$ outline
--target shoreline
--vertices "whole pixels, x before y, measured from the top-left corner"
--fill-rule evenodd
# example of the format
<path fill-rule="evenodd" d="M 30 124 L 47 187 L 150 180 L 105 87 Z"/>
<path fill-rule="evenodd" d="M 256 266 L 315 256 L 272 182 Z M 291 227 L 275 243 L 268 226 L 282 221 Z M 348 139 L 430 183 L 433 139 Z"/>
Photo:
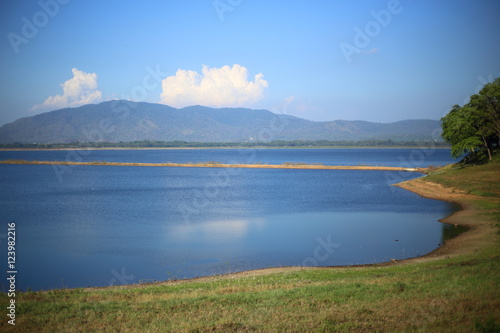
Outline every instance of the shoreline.
<path fill-rule="evenodd" d="M 459 256 L 476 252 L 494 242 L 492 229 L 480 218 L 478 209 L 471 204 L 469 200 L 481 199 L 452 188 L 446 188 L 437 183 L 427 181 L 422 177 L 398 183 L 392 185 L 405 189 L 425 198 L 451 202 L 458 204 L 461 208 L 450 215 L 439 220 L 440 223 L 465 226 L 468 230 L 447 241 L 443 245 L 428 253 L 418 257 L 370 264 L 339 266 L 316 266 L 308 267 L 298 266 L 276 267 L 249 270 L 219 275 L 205 276 L 187 279 L 169 280 L 154 282 L 116 286 L 94 287 L 83 288 L 84 290 L 115 289 L 131 289 L 196 282 L 208 282 L 223 279 L 230 279 L 250 277 L 280 273 L 286 273 L 304 270 L 342 270 L 407 265 L 451 259 Z"/>
<path fill-rule="evenodd" d="M 100 162 L 96 161 L 92 162 L 76 162 L 54 161 L 38 161 L 16 160 L 5 160 L 0 162 L 0 164 L 16 164 L 39 165 L 55 165 L 78 166 L 124 166 L 147 167 L 182 167 L 205 168 L 241 168 L 264 169 L 300 169 L 323 170 L 367 170 L 390 171 L 395 171 L 416 172 L 425 173 L 429 170 L 426 168 L 409 168 L 401 167 L 379 166 L 341 166 L 333 165 L 289 163 L 291 164 L 231 164 L 204 162 L 196 163 L 142 163 L 120 162 Z"/>
<path fill-rule="evenodd" d="M 398 261 L 405 264 L 431 261 L 452 258 L 462 255 L 476 252 L 489 245 L 493 245 L 496 239 L 494 237 L 495 230 L 490 226 L 491 222 L 481 216 L 480 208 L 473 204 L 473 200 L 485 200 L 485 198 L 471 195 L 463 191 L 452 188 L 445 187 L 440 184 L 431 181 L 425 180 L 425 176 L 399 183 L 394 185 L 417 194 L 422 197 L 430 199 L 451 202 L 459 205 L 460 209 L 450 215 L 439 220 L 439 222 L 457 226 L 466 226 L 468 230 L 447 241 L 440 247 L 429 253 L 419 257 Z"/>

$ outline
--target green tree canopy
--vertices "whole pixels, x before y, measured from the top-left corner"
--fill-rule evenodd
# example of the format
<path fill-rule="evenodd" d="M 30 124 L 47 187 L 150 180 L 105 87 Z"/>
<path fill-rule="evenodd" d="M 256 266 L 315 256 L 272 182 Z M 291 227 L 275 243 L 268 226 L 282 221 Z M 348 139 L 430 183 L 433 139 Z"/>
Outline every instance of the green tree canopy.
<path fill-rule="evenodd" d="M 500 141 L 500 77 L 485 85 L 478 94 L 472 95 L 469 103 L 463 106 L 455 105 L 446 116 L 442 118 L 443 137 L 452 147 L 452 157 L 458 157 L 466 154 L 479 157 L 485 155 L 491 160 L 493 150 L 498 148 Z"/>

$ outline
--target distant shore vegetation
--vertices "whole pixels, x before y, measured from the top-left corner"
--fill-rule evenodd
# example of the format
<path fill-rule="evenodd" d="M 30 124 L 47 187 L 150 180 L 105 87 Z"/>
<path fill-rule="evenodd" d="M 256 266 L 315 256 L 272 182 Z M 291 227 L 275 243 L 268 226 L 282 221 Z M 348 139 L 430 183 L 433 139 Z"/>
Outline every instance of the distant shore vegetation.
<path fill-rule="evenodd" d="M 448 143 L 440 141 L 406 141 L 380 140 L 346 141 L 331 141 L 327 140 L 305 141 L 296 140 L 292 141 L 288 141 L 280 140 L 264 142 L 201 142 L 173 141 L 156 141 L 140 140 L 142 141 L 124 142 L 82 142 L 45 144 L 27 143 L 0 144 L 0 149 L 62 149 L 115 148 L 400 148 L 424 147 L 447 148 L 451 148 Z"/>

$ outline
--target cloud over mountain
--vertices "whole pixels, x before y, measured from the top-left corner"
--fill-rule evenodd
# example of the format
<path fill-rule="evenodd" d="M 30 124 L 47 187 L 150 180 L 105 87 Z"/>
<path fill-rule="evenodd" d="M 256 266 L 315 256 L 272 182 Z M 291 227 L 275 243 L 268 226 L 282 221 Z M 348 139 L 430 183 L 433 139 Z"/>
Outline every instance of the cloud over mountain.
<path fill-rule="evenodd" d="M 81 71 L 76 68 L 72 68 L 73 78 L 70 79 L 61 84 L 63 91 L 62 95 L 49 96 L 42 104 L 39 104 L 32 107 L 31 111 L 57 109 L 67 107 L 75 107 L 92 103 L 100 102 L 102 98 L 102 94 L 100 90 L 98 90 L 97 75 L 96 73 L 88 73 Z"/>
<path fill-rule="evenodd" d="M 264 96 L 264 91 L 268 86 L 268 82 L 264 80 L 262 73 L 256 74 L 253 81 L 248 79 L 248 71 L 246 67 L 236 64 L 231 67 L 226 65 L 220 68 L 213 68 L 203 65 L 201 74 L 195 71 L 179 69 L 174 76 L 169 76 L 162 81 L 161 103 L 176 107 L 182 107 L 192 105 L 203 105 L 215 107 L 230 107 L 249 106 L 260 100 Z"/>

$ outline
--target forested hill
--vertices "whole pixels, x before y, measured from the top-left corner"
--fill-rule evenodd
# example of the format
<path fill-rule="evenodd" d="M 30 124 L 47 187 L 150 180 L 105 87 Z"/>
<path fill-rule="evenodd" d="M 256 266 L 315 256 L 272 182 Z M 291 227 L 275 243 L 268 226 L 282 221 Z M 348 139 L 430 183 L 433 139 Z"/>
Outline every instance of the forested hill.
<path fill-rule="evenodd" d="M 316 122 L 282 114 L 275 114 L 266 110 L 256 110 L 240 108 L 224 108 L 216 109 L 200 106 L 194 106 L 178 109 L 159 104 L 147 103 L 137 103 L 116 100 L 95 104 L 91 104 L 75 108 L 66 108 L 20 119 L 0 127 L 0 144 L 17 143 L 36 143 L 41 144 L 52 143 L 87 142 L 127 142 L 144 140 L 157 141 L 220 142 L 246 142 L 280 140 L 329 140 L 333 141 L 346 140 L 382 140 L 405 141 L 438 139 L 441 127 L 439 121 L 431 120 L 408 120 L 391 123 L 375 123 L 364 121 L 342 121 Z"/>

